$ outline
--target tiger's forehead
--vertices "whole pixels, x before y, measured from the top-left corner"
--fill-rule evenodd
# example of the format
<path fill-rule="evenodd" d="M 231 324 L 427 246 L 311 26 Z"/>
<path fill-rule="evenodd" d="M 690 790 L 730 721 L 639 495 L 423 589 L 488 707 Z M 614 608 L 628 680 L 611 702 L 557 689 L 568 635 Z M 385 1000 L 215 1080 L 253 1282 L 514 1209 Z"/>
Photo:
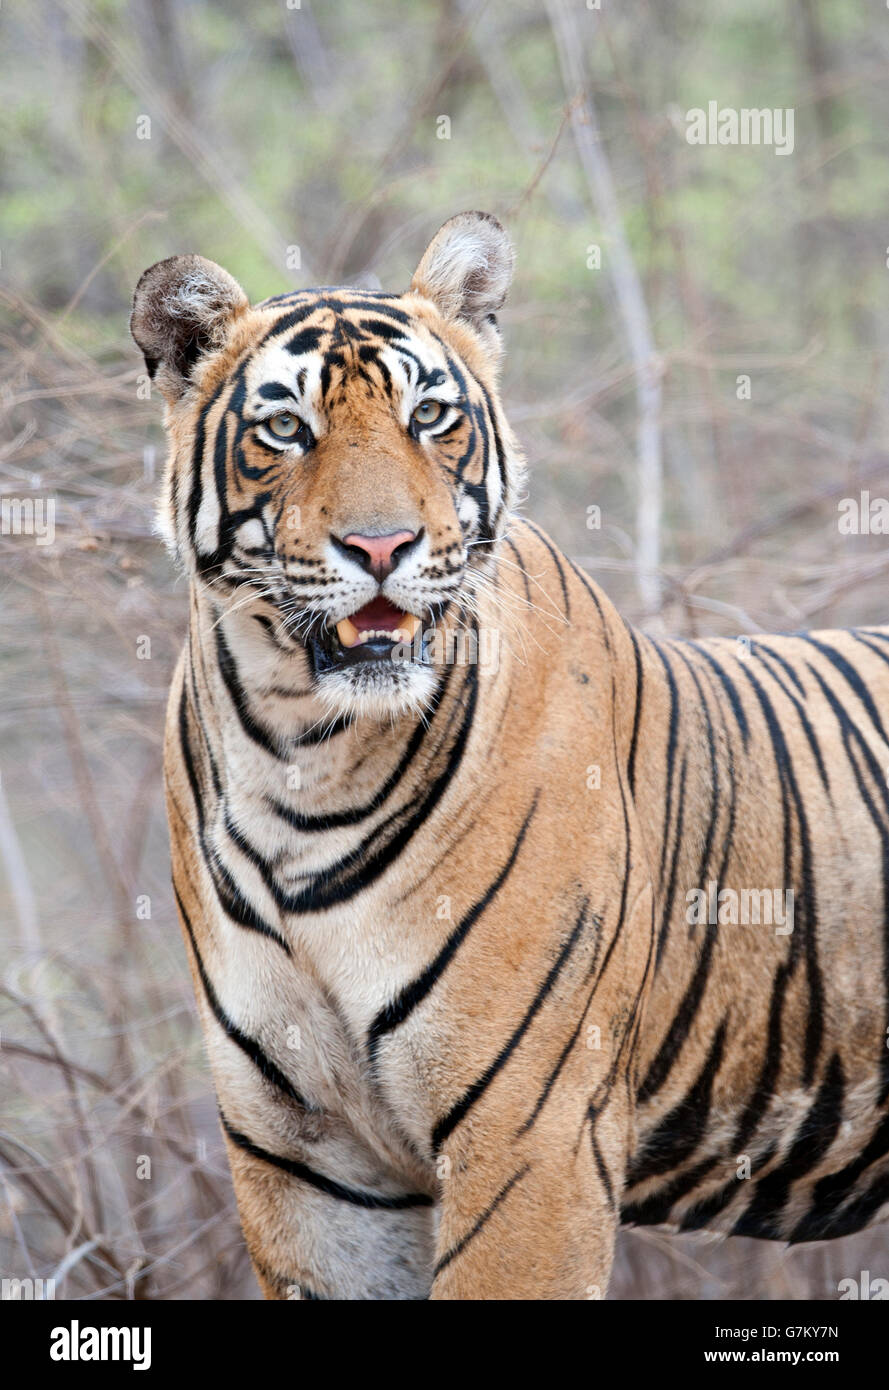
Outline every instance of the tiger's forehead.
<path fill-rule="evenodd" d="M 417 399 L 432 390 L 446 399 L 456 399 L 465 387 L 465 375 L 452 351 L 418 312 L 411 312 L 411 296 L 393 296 L 367 291 L 321 290 L 277 297 L 255 306 L 260 336 L 243 361 L 244 405 L 250 413 L 267 411 L 270 404 L 292 400 L 328 411 L 357 386 L 368 396 L 382 394 L 399 399 Z"/>

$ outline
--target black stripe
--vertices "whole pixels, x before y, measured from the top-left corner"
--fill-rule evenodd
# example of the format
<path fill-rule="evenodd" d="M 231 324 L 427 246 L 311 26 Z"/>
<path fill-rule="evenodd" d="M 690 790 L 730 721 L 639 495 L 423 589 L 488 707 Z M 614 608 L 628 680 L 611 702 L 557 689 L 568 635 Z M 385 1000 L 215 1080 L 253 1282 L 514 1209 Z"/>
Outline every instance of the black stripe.
<path fill-rule="evenodd" d="M 591 1126 L 591 1145 L 594 1159 L 599 1176 L 605 1190 L 608 1204 L 611 1209 L 615 1208 L 613 1185 L 601 1152 L 595 1130 L 594 1122 Z"/>
<path fill-rule="evenodd" d="M 642 1019 L 640 1006 L 647 986 L 653 956 L 655 930 L 653 906 L 652 907 L 648 948 L 645 965 L 630 1011 L 628 1019 L 623 1028 L 618 1044 L 615 1048 L 612 1041 L 613 1058 L 607 1074 L 597 1085 L 590 1102 L 584 1124 L 587 1119 L 593 1124 L 608 1102 L 615 1080 L 620 1070 L 627 1095 L 627 1102 L 632 1105 L 632 1068 L 624 1064 L 625 1056 L 635 1055 Z"/>
<path fill-rule="evenodd" d="M 683 758 L 676 818 L 673 853 L 671 859 L 670 875 L 658 937 L 656 951 L 656 968 L 660 963 L 668 938 L 676 889 L 679 857 L 683 844 L 683 830 L 686 788 L 688 752 L 687 748 Z"/>
<path fill-rule="evenodd" d="M 708 749 L 708 760 L 712 773 L 712 781 L 708 822 L 701 853 L 698 872 L 698 884 L 702 885 L 707 881 L 709 864 L 719 812 L 720 792 L 719 763 L 717 753 L 714 730 L 705 694 L 694 665 L 680 648 L 676 648 L 676 654 L 686 667 L 697 692 L 700 710 L 704 718 Z M 683 797 L 685 774 L 683 769 Z"/>
<path fill-rule="evenodd" d="M 859 1195 L 839 1214 L 831 1225 L 828 1234 L 831 1239 L 855 1233 L 870 1225 L 880 1209 L 889 1202 L 889 1172 L 884 1172 L 881 1176 L 877 1177 L 868 1189 Z"/>
<path fill-rule="evenodd" d="M 303 328 L 287 341 L 285 345 L 287 352 L 294 356 L 301 356 L 315 351 L 319 348 L 323 334 L 321 327 L 316 325 L 308 325 Z"/>
<path fill-rule="evenodd" d="M 723 702 L 712 671 L 707 669 L 706 675 L 709 686 L 712 690 L 727 752 L 727 767 L 730 793 L 728 819 L 721 843 L 721 858 L 716 876 L 717 888 L 724 878 L 733 846 L 734 831 L 737 813 L 737 787 L 734 752 Z M 703 875 L 709 861 L 709 853 L 702 855 L 699 877 Z M 714 797 L 718 788 L 718 775 L 716 766 L 714 749 Z M 714 806 L 713 830 L 715 835 L 716 814 L 719 806 Z M 693 929 L 690 924 L 690 934 Z"/>
<path fill-rule="evenodd" d="M 836 717 L 841 730 L 845 751 L 854 774 L 860 795 L 880 839 L 882 851 L 883 883 L 883 977 L 885 1017 L 889 1029 L 889 823 L 881 817 L 867 786 L 858 763 L 852 755 L 851 742 L 854 739 L 883 801 L 885 812 L 889 818 L 889 793 L 884 780 L 882 769 L 856 724 L 851 720 L 842 704 L 814 667 L 809 666 L 810 671 L 818 682 Z M 881 1066 L 882 1082 L 877 1104 L 882 1104 L 889 1095 L 889 1049 L 881 1048 Z"/>
<path fill-rule="evenodd" d="M 745 712 L 736 687 L 722 666 L 716 660 L 703 643 L 695 641 L 689 644 L 705 659 L 720 681 L 727 694 L 737 723 L 742 736 L 743 748 L 747 750 L 749 739 L 749 728 Z"/>
<path fill-rule="evenodd" d="M 330 812 L 320 816 L 304 816 L 270 797 L 266 797 L 266 803 L 273 812 L 296 830 L 306 833 L 319 832 L 356 824 L 367 818 L 380 808 L 399 784 L 422 744 L 431 726 L 440 704 L 445 685 L 443 680 L 437 687 L 428 705 L 425 719 L 418 722 L 397 766 L 371 799 L 364 805 L 342 812 Z"/>
<path fill-rule="evenodd" d="M 466 450 L 458 468 L 459 482 L 465 493 L 475 501 L 478 509 L 478 523 L 479 539 L 490 544 L 494 539 L 494 530 L 491 524 L 489 499 L 487 487 L 490 452 L 489 424 L 496 437 L 499 449 L 499 441 L 493 421 L 488 419 L 484 402 L 473 402 L 467 380 L 468 375 L 479 392 L 484 397 L 481 385 L 465 366 L 458 363 L 448 346 L 437 334 L 433 333 L 444 353 L 450 370 L 457 383 L 465 403 L 465 415 L 471 426 L 470 437 Z M 476 445 L 480 441 L 482 446 L 481 483 L 470 483 L 465 480 L 464 471 L 466 463 L 476 453 Z"/>
<path fill-rule="evenodd" d="M 571 620 L 571 606 L 564 569 L 557 551 L 554 546 L 542 530 L 532 522 L 525 521 L 529 528 L 544 546 L 550 555 L 557 570 L 562 592 L 566 619 Z"/>
<path fill-rule="evenodd" d="M 688 1035 L 701 1003 L 712 965 L 718 930 L 717 924 L 710 924 L 707 928 L 703 945 L 697 966 L 663 1042 L 638 1090 L 638 1101 L 643 1104 L 650 1100 L 661 1088 L 670 1072 Z"/>
<path fill-rule="evenodd" d="M 501 1188 L 487 1208 L 483 1211 L 469 1231 L 439 1259 L 435 1267 L 436 1276 L 458 1256 L 480 1232 L 514 1186 L 526 1176 L 530 1169 L 530 1165 L 526 1164 L 523 1168 L 517 1171 Z"/>
<path fill-rule="evenodd" d="M 877 634 L 868 633 L 863 636 L 861 632 L 854 630 L 849 630 L 849 635 L 886 664 L 889 665 L 889 654 L 874 645 L 873 639 Z M 867 640 L 869 636 L 872 640 Z"/>
<path fill-rule="evenodd" d="M 209 416 L 224 390 L 229 383 L 224 380 L 215 391 L 207 404 L 199 414 L 191 458 L 191 487 L 188 508 L 188 535 L 196 552 L 195 539 L 196 522 L 203 495 L 203 458 L 206 441 L 206 427 Z M 220 509 L 224 504 L 224 499 L 220 498 Z"/>
<path fill-rule="evenodd" d="M 792 957 L 795 963 L 796 926 L 801 925 L 804 944 L 809 1001 L 803 1055 L 803 1086 L 811 1086 L 822 1042 L 824 1025 L 823 1016 L 824 994 L 817 952 L 817 909 L 812 850 L 804 799 L 800 792 L 783 729 L 772 705 L 759 682 L 745 665 L 744 673 L 754 690 L 765 718 L 782 789 L 786 788 L 792 798 L 796 814 L 802 879 L 801 912 L 795 912 Z M 790 882 L 788 849 L 785 839 L 785 886 Z M 790 824 L 785 814 L 785 837 Z"/>
<path fill-rule="evenodd" d="M 406 317 L 392 313 L 392 322 L 388 322 L 382 315 L 376 315 L 372 318 L 362 318 L 358 326 L 364 334 L 371 335 L 382 339 L 385 344 L 395 339 L 402 340 L 407 336 L 401 331 L 404 324 L 411 322 Z M 419 372 L 424 373 L 425 369 L 419 357 L 400 341 L 396 351 L 402 356 L 407 357 L 416 363 Z"/>
<path fill-rule="evenodd" d="M 574 1030 L 564 1046 L 539 1095 L 531 1112 L 516 1133 L 518 1137 L 532 1127 L 547 1100 L 576 1042 L 598 986 L 606 971 L 612 954 L 621 936 L 624 924 L 630 872 L 632 865 L 630 827 L 626 796 L 622 778 L 618 775 L 618 786 L 620 791 L 624 826 L 624 861 L 621 893 L 615 929 L 608 946 L 601 968 L 597 971 L 599 953 L 601 942 L 601 921 L 594 914 L 592 920 L 597 932 L 594 954 L 589 971 L 590 977 L 597 974 Z M 623 1041 L 621 1047 L 617 1049 L 609 1073 L 604 1080 L 603 1090 L 607 1090 L 618 1067 Z M 612 698 L 612 723 L 614 719 L 615 704 Z M 643 985 L 647 976 L 647 965 Z M 612 676 L 612 697 L 614 693 Z M 649 959 L 651 951 L 651 942 L 649 948 Z"/>
<path fill-rule="evenodd" d="M 180 749 L 191 791 L 198 823 L 198 835 L 204 861 L 210 874 L 219 903 L 226 915 L 236 924 L 265 936 L 282 948 L 288 956 L 292 954 L 290 945 L 249 903 L 225 866 L 220 863 L 215 852 L 207 843 L 203 796 L 198 780 L 188 732 L 187 705 L 187 687 L 183 678 L 179 710 Z M 210 756 L 216 794 L 220 793 L 215 768 Z"/>
<path fill-rule="evenodd" d="M 640 648 L 636 635 L 632 628 L 627 624 L 627 630 L 634 649 L 636 685 L 636 693 L 633 726 L 628 763 L 628 776 L 631 793 L 635 797 L 635 763 L 643 698 L 643 671 Z"/>
<path fill-rule="evenodd" d="M 889 631 L 882 628 L 876 628 L 867 627 L 855 630 L 864 633 L 873 640 L 881 641 L 889 645 Z"/>
<path fill-rule="evenodd" d="M 221 623 L 215 626 L 215 636 L 218 668 L 243 729 L 250 739 L 279 761 L 284 756 L 276 737 L 252 713 L 246 691 L 241 680 L 237 665 L 225 638 Z M 308 746 L 325 741 L 334 735 L 345 731 L 349 726 L 349 720 L 343 715 L 315 729 L 311 727 L 302 733 L 288 736 L 287 743 L 293 746 Z"/>
<path fill-rule="evenodd" d="M 212 450 L 214 483 L 216 488 L 219 511 L 217 526 L 217 550 L 213 554 L 214 563 L 218 564 L 231 553 L 234 530 L 228 504 L 228 430 L 227 417 L 237 395 L 242 406 L 244 391 L 241 373 L 225 407 L 221 412 L 214 437 Z M 197 536 L 192 534 L 196 554 L 198 553 Z"/>
<path fill-rule="evenodd" d="M 727 1029 L 727 1019 L 723 1018 L 711 1044 L 705 1063 L 686 1095 L 664 1118 L 655 1130 L 647 1136 L 643 1146 L 630 1162 L 627 1173 L 627 1185 L 631 1187 L 679 1166 L 694 1152 L 704 1135 L 711 1108 L 713 1084 L 722 1060 Z"/>
<path fill-rule="evenodd" d="M 456 953 L 476 921 L 490 904 L 509 875 L 516 861 L 529 825 L 536 810 L 539 793 L 536 793 L 517 836 L 511 853 L 503 868 L 484 894 L 465 915 L 434 959 L 416 980 L 380 1011 L 369 1029 L 367 1047 L 372 1060 L 381 1037 L 401 1025 L 432 989 Z"/>
<path fill-rule="evenodd" d="M 624 1053 L 632 1054 L 637 1044 L 642 1018 L 640 1006 L 649 981 L 653 959 L 655 938 L 654 899 L 652 895 L 649 937 L 645 963 L 630 1011 L 617 1045 L 612 1041 L 612 1059 L 607 1073 L 597 1084 L 588 1108 L 587 1117 L 592 1124 L 607 1103 L 616 1078 L 621 1067 L 629 1105 L 634 1101 L 630 1093 L 632 1068 L 624 1066 Z M 629 878 L 633 864 L 629 817 L 623 779 L 618 772 L 618 783 L 624 820 L 625 852 L 624 875 L 617 930 L 606 952 L 604 961 L 598 975 L 600 980 L 604 977 L 613 951 L 622 932 L 626 909 Z M 617 750 L 616 720 L 615 675 L 612 665 L 611 682 L 611 715 L 613 748 Z M 606 645 L 610 653 L 610 645 L 606 629 L 605 634 Z M 590 595 L 599 608 L 595 595 Z"/>
<path fill-rule="evenodd" d="M 463 479 L 464 459 L 459 470 L 461 484 L 478 505 L 480 538 L 488 542 L 495 540 L 495 529 L 491 519 L 488 492 L 488 477 L 490 452 L 489 429 L 493 437 L 500 478 L 500 499 L 495 520 L 499 520 L 505 504 L 508 489 L 507 484 L 506 457 L 491 397 L 483 382 L 470 370 L 462 359 L 458 359 L 448 343 L 427 325 L 427 329 L 440 346 L 452 375 L 457 382 L 465 403 L 464 410 L 473 427 L 473 435 L 466 455 L 474 451 L 476 429 L 483 442 L 482 484 L 467 484 Z M 471 405 L 467 377 L 471 380 L 482 399 L 482 405 Z"/>
<path fill-rule="evenodd" d="M 597 976 L 594 982 L 575 1026 L 547 1078 L 529 1115 L 516 1132 L 518 1138 L 533 1126 L 564 1066 L 578 1039 L 601 977 Z M 592 921 L 597 933 L 594 955 L 590 970 L 591 975 L 595 971 L 601 942 L 601 921 L 593 915 Z M 619 921 L 617 931 L 619 935 L 621 923 Z"/>
<path fill-rule="evenodd" d="M 631 869 L 633 865 L 631 850 L 630 824 L 626 796 L 623 781 L 618 772 L 618 787 L 621 798 L 621 804 L 624 827 L 624 861 L 621 894 L 617 917 L 617 925 L 606 952 L 599 974 L 600 979 L 604 976 L 614 950 L 622 932 L 625 915 Z M 614 720 L 615 705 L 613 699 L 614 690 L 612 678 L 612 724 Z"/>
<path fill-rule="evenodd" d="M 779 1218 L 789 1196 L 792 1183 L 813 1170 L 828 1151 L 840 1127 L 845 1089 L 843 1070 L 839 1055 L 835 1053 L 832 1057 L 812 1107 L 804 1119 L 788 1155 L 776 1168 L 757 1182 L 751 1204 L 733 1226 L 731 1233 L 769 1239 L 781 1239 L 783 1235 Z"/>
<path fill-rule="evenodd" d="M 779 686 L 793 705 L 805 733 L 818 768 L 822 783 L 829 797 L 830 793 L 829 777 L 817 737 L 802 703 L 784 683 L 763 658 L 767 658 L 776 662 L 793 677 L 797 685 L 801 687 L 801 682 L 791 666 L 777 653 L 759 643 L 751 645 L 752 652 L 763 661 L 764 669 Z"/>
<path fill-rule="evenodd" d="M 691 1206 L 682 1217 L 679 1228 L 683 1232 L 705 1229 L 711 1226 L 717 1216 L 721 1214 L 742 1191 L 742 1181 L 736 1176 L 715 1192 Z M 777 1150 L 773 1144 L 753 1164 L 752 1172 L 755 1173 L 770 1164 Z"/>
<path fill-rule="evenodd" d="M 286 892 L 278 884 L 270 864 L 236 827 L 227 822 L 228 833 L 244 854 L 248 856 L 261 874 L 268 890 L 282 913 L 299 914 L 324 911 L 353 897 L 382 875 L 401 853 L 414 834 L 427 825 L 432 812 L 458 771 L 470 738 L 478 696 L 478 669 L 469 665 L 465 681 L 466 695 L 463 719 L 442 770 L 429 785 L 420 800 L 413 800 L 395 811 L 372 830 L 357 847 L 335 864 L 317 874 L 306 887 L 295 893 Z"/>
<path fill-rule="evenodd" d="M 751 642 L 751 650 L 759 654 L 764 652 L 779 664 L 796 687 L 800 697 L 805 701 L 807 693 L 798 672 L 794 667 L 781 653 L 765 643 L 762 638 Z"/>
<path fill-rule="evenodd" d="M 527 605 L 531 608 L 532 602 L 530 588 L 527 572 L 525 568 L 523 555 L 510 536 L 506 535 L 503 540 L 503 543 L 510 547 L 513 553 L 523 581 Z"/>
<path fill-rule="evenodd" d="M 651 643 L 665 671 L 670 693 L 670 710 L 667 741 L 665 755 L 665 778 L 666 782 L 665 797 L 664 826 L 661 844 L 660 873 L 660 880 L 663 884 L 672 811 L 674 769 L 678 736 L 679 718 L 679 705 L 678 690 L 674 674 L 665 654 L 656 642 Z"/>
<path fill-rule="evenodd" d="M 794 963 L 791 958 L 778 965 L 773 981 L 765 1046 L 761 1068 L 750 1098 L 740 1118 L 732 1143 L 733 1149 L 738 1152 L 744 1151 L 774 1096 L 782 1062 L 783 1040 L 783 1013 L 788 986 L 793 973 Z"/>
<path fill-rule="evenodd" d="M 621 1223 L 628 1225 L 659 1225 L 668 1223 L 673 1208 L 677 1202 L 695 1189 L 720 1161 L 719 1156 L 711 1155 L 676 1177 L 664 1186 L 638 1203 L 625 1203 L 621 1210 Z"/>
<path fill-rule="evenodd" d="M 258 1069 L 264 1077 L 302 1108 L 308 1110 L 314 1109 L 295 1088 L 289 1079 L 268 1056 L 256 1040 L 243 1032 L 228 1015 L 223 1008 L 202 959 L 190 919 L 174 880 L 173 888 L 178 908 L 186 930 L 204 992 L 214 1017 L 227 1035 L 242 1051 Z"/>
<path fill-rule="evenodd" d="M 889 1113 L 882 1117 L 877 1128 L 862 1152 L 842 1169 L 821 1179 L 815 1186 L 811 1210 L 797 1225 L 789 1236 L 791 1242 L 796 1242 L 828 1238 L 834 1235 L 834 1228 L 837 1218 L 841 1223 L 845 1216 L 835 1217 L 837 1207 L 847 1200 L 854 1185 L 869 1166 L 889 1153 Z M 858 1230 L 860 1226 L 854 1225 L 849 1229 Z"/>
<path fill-rule="evenodd" d="M 433 1206 L 433 1200 L 429 1195 L 416 1193 L 390 1197 L 381 1196 L 349 1187 L 314 1171 L 299 1161 L 266 1151 L 231 1126 L 224 1114 L 220 1113 L 222 1126 L 231 1142 L 252 1157 L 282 1170 L 331 1197 L 367 1209 L 399 1210 L 422 1206 Z"/>
<path fill-rule="evenodd" d="M 587 903 L 584 903 L 573 929 L 524 1016 L 496 1057 L 435 1127 L 432 1137 L 433 1150 L 437 1150 L 483 1094 L 499 1072 L 503 1068 L 531 1025 L 575 947 L 585 923 Z"/>
<path fill-rule="evenodd" d="M 234 659 L 228 646 L 221 624 L 216 623 L 215 635 L 217 666 L 242 728 L 251 740 L 275 758 L 280 760 L 281 754 L 277 744 L 272 735 L 254 718 L 249 706 L 249 702 Z"/>
<path fill-rule="evenodd" d="M 294 393 L 292 387 L 279 382 L 265 382 L 258 387 L 257 394 L 264 399 L 269 401 L 294 400 Z"/>
<path fill-rule="evenodd" d="M 818 650 L 841 674 L 864 706 L 871 720 L 884 742 L 889 744 L 889 740 L 871 695 L 859 673 L 843 655 L 828 644 L 818 640 L 813 636 L 806 634 L 802 639 Z"/>
<path fill-rule="evenodd" d="M 508 483 L 506 461 L 506 454 L 497 423 L 495 410 L 491 396 L 484 384 L 477 378 L 473 377 L 482 393 L 486 403 L 491 428 L 494 438 L 500 481 L 500 498 L 498 506 L 498 517 L 506 505 L 506 501 L 508 493 Z"/>
<path fill-rule="evenodd" d="M 602 607 L 592 582 L 588 575 L 568 557 L 564 557 L 568 562 L 570 568 L 584 588 L 595 607 L 602 627 L 603 637 L 607 652 L 611 655 L 611 642 Z"/>

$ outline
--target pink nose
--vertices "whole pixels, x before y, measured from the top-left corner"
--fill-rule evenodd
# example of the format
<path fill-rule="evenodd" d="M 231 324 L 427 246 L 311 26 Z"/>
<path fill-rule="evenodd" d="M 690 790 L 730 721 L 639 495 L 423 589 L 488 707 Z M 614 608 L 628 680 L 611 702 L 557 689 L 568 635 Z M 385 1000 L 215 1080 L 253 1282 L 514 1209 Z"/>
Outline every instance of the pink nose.
<path fill-rule="evenodd" d="M 353 556 L 370 572 L 381 581 L 393 571 L 401 558 L 397 553 L 402 547 L 406 547 L 416 539 L 416 532 L 403 530 L 386 535 L 378 536 L 368 536 L 352 533 L 343 537 L 342 544 L 354 552 L 360 552 Z"/>

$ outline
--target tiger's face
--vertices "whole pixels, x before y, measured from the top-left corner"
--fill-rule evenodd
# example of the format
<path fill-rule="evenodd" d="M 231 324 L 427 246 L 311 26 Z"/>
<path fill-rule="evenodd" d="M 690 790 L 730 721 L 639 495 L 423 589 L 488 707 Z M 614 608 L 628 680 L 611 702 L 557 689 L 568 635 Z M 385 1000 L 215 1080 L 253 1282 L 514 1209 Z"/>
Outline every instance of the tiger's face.
<path fill-rule="evenodd" d="M 171 447 L 161 511 L 161 528 L 178 559 L 219 610 L 252 611 L 275 641 L 305 663 L 315 690 L 332 713 L 378 715 L 420 709 L 432 699 L 440 675 L 433 634 L 448 617 L 461 623 L 514 502 L 522 464 L 496 395 L 500 342 L 494 314 L 505 298 L 512 272 L 513 250 L 497 220 L 476 212 L 451 219 L 432 240 L 405 295 L 345 289 L 294 292 L 251 307 L 239 285 L 219 267 L 199 257 L 174 257 L 143 274 L 135 295 L 132 331 L 167 401 L 166 421 Z"/>

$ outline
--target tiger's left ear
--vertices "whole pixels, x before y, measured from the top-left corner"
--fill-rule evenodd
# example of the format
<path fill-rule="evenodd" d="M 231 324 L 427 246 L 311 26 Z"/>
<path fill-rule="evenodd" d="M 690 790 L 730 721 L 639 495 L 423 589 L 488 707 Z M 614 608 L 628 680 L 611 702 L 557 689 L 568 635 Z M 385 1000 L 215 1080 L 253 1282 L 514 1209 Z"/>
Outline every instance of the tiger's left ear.
<path fill-rule="evenodd" d="M 504 303 L 512 280 L 515 256 L 511 241 L 499 221 L 492 215 L 480 212 L 467 212 L 455 216 L 445 223 L 432 240 L 423 256 L 411 282 L 411 290 L 432 300 L 445 320 L 465 320 L 484 337 L 499 340 L 494 316 Z"/>

